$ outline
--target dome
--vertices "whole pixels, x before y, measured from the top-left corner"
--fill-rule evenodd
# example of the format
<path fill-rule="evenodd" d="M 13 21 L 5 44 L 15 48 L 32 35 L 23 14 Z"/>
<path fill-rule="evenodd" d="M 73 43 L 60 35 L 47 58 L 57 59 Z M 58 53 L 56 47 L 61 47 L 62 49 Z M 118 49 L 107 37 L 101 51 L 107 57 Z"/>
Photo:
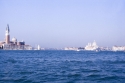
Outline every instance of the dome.
<path fill-rule="evenodd" d="M 15 37 L 13 38 L 12 39 L 13 42 L 17 42 L 17 40 Z"/>

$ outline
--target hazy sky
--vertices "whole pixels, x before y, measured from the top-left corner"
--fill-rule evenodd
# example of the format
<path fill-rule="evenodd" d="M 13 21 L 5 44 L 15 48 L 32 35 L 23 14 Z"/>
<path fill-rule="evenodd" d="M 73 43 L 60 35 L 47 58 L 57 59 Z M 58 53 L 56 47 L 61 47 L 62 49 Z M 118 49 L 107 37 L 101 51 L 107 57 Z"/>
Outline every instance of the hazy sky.
<path fill-rule="evenodd" d="M 121 46 L 125 45 L 125 0 L 0 0 L 0 38 L 1 42 L 4 39 L 5 35 L 5 30 L 8 23 L 10 27 L 10 34 L 11 38 L 16 37 L 19 41 L 23 40 L 28 44 L 34 46 L 38 44 L 42 47 L 58 47 L 56 48 L 71 46 L 79 47 L 83 47 L 89 42 L 93 42 L 95 39 L 99 46 L 111 46 L 116 45 Z"/>

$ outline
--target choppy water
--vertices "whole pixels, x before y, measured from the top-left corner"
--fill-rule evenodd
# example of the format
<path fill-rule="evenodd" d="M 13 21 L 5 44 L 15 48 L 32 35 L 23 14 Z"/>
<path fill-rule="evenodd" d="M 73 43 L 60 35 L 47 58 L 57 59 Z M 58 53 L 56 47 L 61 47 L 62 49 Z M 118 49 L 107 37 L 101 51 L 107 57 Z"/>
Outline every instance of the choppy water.
<path fill-rule="evenodd" d="M 6 51 L 0 50 L 0 83 L 124 83 L 125 81 L 125 52 L 97 52 L 79 51 L 80 52 L 74 51 Z"/>

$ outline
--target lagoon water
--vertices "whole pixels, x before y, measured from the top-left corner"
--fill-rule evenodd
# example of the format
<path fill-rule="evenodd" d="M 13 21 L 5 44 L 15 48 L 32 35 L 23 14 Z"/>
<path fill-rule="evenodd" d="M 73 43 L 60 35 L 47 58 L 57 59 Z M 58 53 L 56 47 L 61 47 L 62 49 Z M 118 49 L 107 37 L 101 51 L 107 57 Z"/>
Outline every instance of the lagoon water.
<path fill-rule="evenodd" d="M 108 51 L 102 52 L 82 51 L 76 52 L 78 51 L 10 51 L 0 50 L 0 83 L 124 83 L 125 81 L 125 52 L 112 52 Z"/>

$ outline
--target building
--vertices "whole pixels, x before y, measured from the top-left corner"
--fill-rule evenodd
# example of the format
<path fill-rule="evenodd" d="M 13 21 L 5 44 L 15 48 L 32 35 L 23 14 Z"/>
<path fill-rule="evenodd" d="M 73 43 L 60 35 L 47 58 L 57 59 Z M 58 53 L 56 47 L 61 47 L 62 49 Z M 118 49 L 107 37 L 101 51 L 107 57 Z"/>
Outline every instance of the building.
<path fill-rule="evenodd" d="M 112 51 L 125 51 L 125 46 L 113 46 L 112 49 Z"/>
<path fill-rule="evenodd" d="M 25 42 L 23 41 L 20 42 L 18 41 L 17 40 L 14 36 L 11 41 L 10 38 L 10 32 L 9 25 L 7 25 L 5 33 L 5 40 L 0 42 L 0 49 L 9 50 L 30 50 L 33 48 L 29 45 L 25 45 Z"/>
<path fill-rule="evenodd" d="M 89 44 L 85 46 L 85 50 L 90 50 L 91 51 L 99 49 L 98 48 L 98 47 L 95 41 L 91 44 L 92 43 L 87 43 Z"/>
<path fill-rule="evenodd" d="M 64 50 L 78 50 L 78 48 L 76 47 L 65 47 Z"/>

